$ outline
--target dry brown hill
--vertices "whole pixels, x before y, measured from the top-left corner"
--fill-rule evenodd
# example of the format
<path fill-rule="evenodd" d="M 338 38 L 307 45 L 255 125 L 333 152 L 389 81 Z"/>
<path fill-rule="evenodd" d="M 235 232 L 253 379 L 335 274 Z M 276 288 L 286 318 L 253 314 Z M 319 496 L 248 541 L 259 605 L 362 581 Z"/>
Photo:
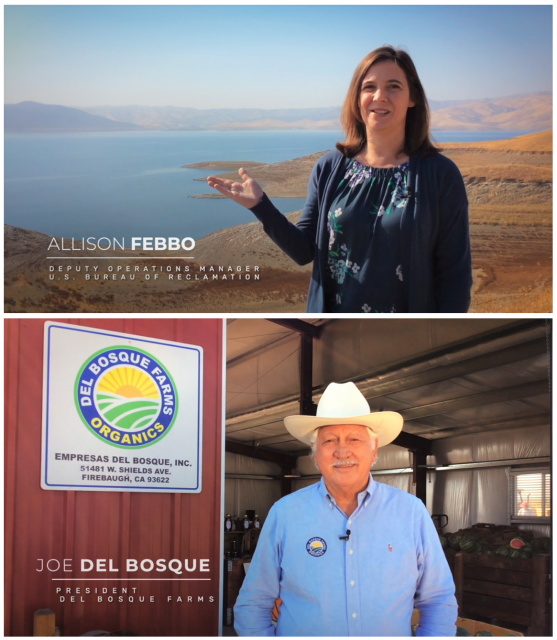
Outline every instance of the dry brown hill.
<path fill-rule="evenodd" d="M 222 178 L 239 181 L 237 170 L 241 165 L 249 170 L 249 175 L 259 183 L 270 197 L 306 198 L 308 181 L 313 167 L 317 161 L 326 151 L 322 151 L 311 155 L 271 164 L 253 164 L 243 163 L 222 161 L 216 162 L 204 162 L 186 165 L 189 168 L 217 169 L 221 170 L 234 169 L 228 173 L 218 175 Z M 194 196 L 196 198 L 222 198 L 226 197 L 207 187 L 207 193 Z M 198 178 L 199 181 L 206 182 L 206 178 Z"/>
<path fill-rule="evenodd" d="M 475 149 L 489 151 L 508 151 L 530 153 L 546 153 L 551 154 L 553 147 L 553 134 L 552 130 L 542 131 L 542 132 L 524 135 L 504 140 L 479 142 L 475 143 L 442 143 L 438 145 L 444 150 L 453 149 Z"/>

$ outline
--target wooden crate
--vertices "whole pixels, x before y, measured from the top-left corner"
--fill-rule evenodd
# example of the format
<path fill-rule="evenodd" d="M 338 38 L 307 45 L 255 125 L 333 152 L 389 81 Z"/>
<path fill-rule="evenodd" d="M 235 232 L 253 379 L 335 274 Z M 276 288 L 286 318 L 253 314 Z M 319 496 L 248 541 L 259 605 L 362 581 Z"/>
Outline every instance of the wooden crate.
<path fill-rule="evenodd" d="M 549 555 L 539 555 L 529 559 L 521 559 L 473 554 L 458 552 L 451 563 L 451 553 L 447 554 L 453 573 L 460 616 L 473 619 L 477 616 L 496 619 L 528 627 L 527 636 L 551 636 L 551 564 Z"/>
<path fill-rule="evenodd" d="M 507 629 L 501 627 L 464 618 L 457 618 L 456 626 L 465 628 L 467 630 L 474 636 L 480 631 L 489 631 L 494 636 L 510 636 L 523 637 L 523 634 L 518 632 Z"/>

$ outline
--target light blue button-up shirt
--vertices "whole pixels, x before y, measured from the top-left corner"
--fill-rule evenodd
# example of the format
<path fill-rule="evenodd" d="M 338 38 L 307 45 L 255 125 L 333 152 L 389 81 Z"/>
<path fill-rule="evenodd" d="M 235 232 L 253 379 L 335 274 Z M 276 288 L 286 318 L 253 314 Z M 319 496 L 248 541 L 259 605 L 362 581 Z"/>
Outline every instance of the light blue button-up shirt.
<path fill-rule="evenodd" d="M 241 636 L 410 636 L 413 607 L 422 610 L 418 636 L 455 636 L 457 612 L 454 582 L 435 528 L 423 503 L 410 494 L 382 483 L 376 483 L 371 476 L 367 489 L 358 494 L 358 508 L 348 517 L 338 506 L 322 481 L 279 500 L 269 512 L 252 561 L 234 609 L 236 631 Z M 273 626 L 271 616 L 275 599 L 283 599 L 277 626 Z M 348 531 L 349 540 L 338 539 Z"/>

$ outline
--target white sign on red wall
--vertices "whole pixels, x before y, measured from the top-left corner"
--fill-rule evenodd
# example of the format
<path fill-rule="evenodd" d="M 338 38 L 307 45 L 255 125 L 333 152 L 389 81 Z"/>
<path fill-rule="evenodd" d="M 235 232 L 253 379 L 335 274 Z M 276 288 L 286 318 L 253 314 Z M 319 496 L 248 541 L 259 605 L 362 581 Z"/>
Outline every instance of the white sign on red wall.
<path fill-rule="evenodd" d="M 46 322 L 45 329 L 41 487 L 50 490 L 81 490 L 197 493 L 201 491 L 202 402 L 203 348 L 197 346 L 67 324 Z"/>

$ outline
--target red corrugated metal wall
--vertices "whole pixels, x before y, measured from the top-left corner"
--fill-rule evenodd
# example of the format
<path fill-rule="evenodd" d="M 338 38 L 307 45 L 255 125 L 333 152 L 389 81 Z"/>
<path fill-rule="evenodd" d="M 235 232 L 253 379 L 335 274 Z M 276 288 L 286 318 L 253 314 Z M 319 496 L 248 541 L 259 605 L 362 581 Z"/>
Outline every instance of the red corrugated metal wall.
<path fill-rule="evenodd" d="M 100 629 L 111 631 L 122 629 L 142 635 L 178 635 L 197 636 L 218 635 L 221 502 L 222 398 L 222 321 L 218 319 L 67 319 L 61 322 L 198 345 L 204 348 L 203 457 L 202 493 L 198 494 L 157 494 L 118 492 L 46 491 L 40 488 L 44 319 L 5 320 L 5 635 L 33 635 L 33 613 L 40 608 L 52 608 L 63 635 L 80 635 L 88 631 Z M 210 582 L 62 582 L 52 582 L 54 574 L 36 572 L 38 558 L 74 558 L 74 577 L 78 558 L 112 559 L 121 570 L 126 558 L 145 559 L 210 559 Z M 78 586 L 117 588 L 138 587 L 134 603 L 103 602 L 99 604 L 93 595 L 83 596 L 87 602 L 60 603 L 54 591 L 57 586 L 74 588 Z M 138 595 L 145 595 L 145 603 L 138 602 Z M 103 577 L 107 575 L 91 573 L 91 577 Z M 166 602 L 169 595 L 174 597 L 172 603 Z M 155 596 L 155 603 L 149 602 L 149 596 Z"/>

